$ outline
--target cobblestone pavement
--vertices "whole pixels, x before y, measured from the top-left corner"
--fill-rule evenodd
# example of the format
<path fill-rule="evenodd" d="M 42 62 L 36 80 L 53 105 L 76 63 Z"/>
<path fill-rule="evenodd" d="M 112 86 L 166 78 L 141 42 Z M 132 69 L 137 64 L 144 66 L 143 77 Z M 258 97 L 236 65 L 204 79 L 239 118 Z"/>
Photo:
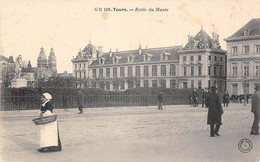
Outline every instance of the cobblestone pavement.
<path fill-rule="evenodd" d="M 54 110 L 58 117 L 59 128 L 63 148 L 63 152 L 49 153 L 39 153 L 36 151 L 39 147 L 39 127 L 34 125 L 31 120 L 37 117 L 39 112 L 35 110 L 21 111 L 9 111 L 1 112 L 0 153 L 2 161 L 105 161 L 207 161 L 260 161 L 260 136 L 255 136 L 249 135 L 250 128 L 253 120 L 253 115 L 250 111 L 250 105 L 245 106 L 238 104 L 234 104 L 224 109 L 220 131 L 221 136 L 213 138 L 209 136 L 209 127 L 206 123 L 207 115 L 207 109 L 199 107 L 191 107 L 186 105 L 172 106 L 166 106 L 163 111 L 155 109 L 157 107 L 145 107 L 105 108 L 97 108 L 85 109 L 84 114 L 78 114 L 78 109 L 58 110 Z M 253 149 L 248 153 L 243 153 L 238 150 L 238 143 L 242 138 L 247 138 L 253 142 Z"/>

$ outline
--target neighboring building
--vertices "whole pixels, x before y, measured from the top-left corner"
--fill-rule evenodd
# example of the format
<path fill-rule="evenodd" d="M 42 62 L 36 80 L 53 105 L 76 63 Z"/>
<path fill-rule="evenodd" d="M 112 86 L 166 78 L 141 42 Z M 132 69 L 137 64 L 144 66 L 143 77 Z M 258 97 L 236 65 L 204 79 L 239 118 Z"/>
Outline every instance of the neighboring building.
<path fill-rule="evenodd" d="M 73 77 L 73 73 L 69 73 L 66 71 L 62 72 L 64 73 L 58 73 L 57 76 L 60 77 L 65 77 L 63 78 L 69 77 Z"/>
<path fill-rule="evenodd" d="M 37 79 L 43 79 L 41 78 L 47 79 L 52 76 L 56 76 L 57 72 L 56 65 L 56 57 L 53 48 L 51 48 L 51 50 L 50 54 L 48 58 L 48 61 L 46 56 L 45 54 L 43 46 L 40 51 L 39 56 L 37 60 L 37 68 L 38 70 Z"/>
<path fill-rule="evenodd" d="M 6 82 L 5 84 L 7 84 L 12 78 L 15 74 L 14 69 L 15 65 L 13 57 L 11 56 L 8 58 L 4 57 L 6 56 L 0 55 L 0 65 L 1 63 L 0 78 L 1 76 L 0 81 L 1 83 Z"/>
<path fill-rule="evenodd" d="M 253 94 L 254 90 L 255 84 L 260 81 L 259 79 L 260 75 L 260 18 L 256 19 L 253 19 L 236 32 L 231 36 L 225 39 L 227 43 L 227 89 L 230 94 Z"/>
<path fill-rule="evenodd" d="M 123 90 L 131 88 L 147 87 L 188 88 L 199 87 L 201 88 L 208 87 L 212 85 L 217 85 L 222 91 L 225 90 L 225 57 L 226 51 L 222 50 L 218 41 L 218 36 L 215 32 L 212 39 L 202 28 L 201 30 L 194 38 L 190 36 L 187 45 L 183 48 L 180 46 L 175 46 L 156 48 L 150 48 L 142 49 L 140 45 L 138 50 L 118 51 L 112 52 L 111 50 L 107 53 L 102 53 L 102 47 L 98 47 L 94 46 L 90 43 L 85 47 L 83 51 L 79 51 L 78 55 L 72 59 L 73 67 L 73 76 L 82 80 L 88 78 L 92 80 L 92 87 L 96 88 L 100 88 L 108 90 Z"/>

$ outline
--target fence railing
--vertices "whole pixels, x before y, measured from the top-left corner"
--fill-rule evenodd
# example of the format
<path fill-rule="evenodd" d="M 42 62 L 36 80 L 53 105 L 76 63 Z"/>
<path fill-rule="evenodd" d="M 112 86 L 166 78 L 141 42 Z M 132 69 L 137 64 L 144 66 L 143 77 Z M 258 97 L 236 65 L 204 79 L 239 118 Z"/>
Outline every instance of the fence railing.
<path fill-rule="evenodd" d="M 148 106 L 157 105 L 158 103 L 157 95 L 85 95 L 83 101 L 83 106 L 87 108 L 98 107 L 108 107 L 129 106 Z M 40 95 L 33 95 L 27 96 L 1 96 L 1 110 L 21 110 L 40 109 L 41 100 L 40 99 Z M 52 101 L 54 108 L 64 108 L 62 109 L 71 108 L 77 108 L 77 96 L 68 94 L 69 95 L 59 95 L 53 96 Z M 183 93 L 172 96 L 170 95 L 163 95 L 165 105 L 187 104 L 191 104 L 190 96 L 184 93 Z"/>

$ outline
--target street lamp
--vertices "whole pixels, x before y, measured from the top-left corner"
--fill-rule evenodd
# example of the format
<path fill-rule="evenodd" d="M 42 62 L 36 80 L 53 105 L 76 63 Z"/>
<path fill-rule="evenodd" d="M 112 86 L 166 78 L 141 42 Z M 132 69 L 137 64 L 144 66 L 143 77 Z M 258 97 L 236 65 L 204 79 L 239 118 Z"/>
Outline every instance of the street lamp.
<path fill-rule="evenodd" d="M 246 92 L 247 80 L 246 76 L 243 76 L 244 81 L 243 79 L 244 92 L 244 106 L 246 106 Z"/>

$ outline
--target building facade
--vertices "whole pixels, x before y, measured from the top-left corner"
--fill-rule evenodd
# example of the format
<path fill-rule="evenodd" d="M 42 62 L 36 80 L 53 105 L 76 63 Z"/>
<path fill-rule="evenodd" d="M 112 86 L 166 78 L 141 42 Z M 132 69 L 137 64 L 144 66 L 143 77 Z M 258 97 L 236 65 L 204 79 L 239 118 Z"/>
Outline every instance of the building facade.
<path fill-rule="evenodd" d="M 241 94 L 253 94 L 254 92 L 255 84 L 259 82 L 260 72 L 260 18 L 256 19 L 253 19 L 236 32 L 231 36 L 225 39 L 227 43 L 227 89 L 230 94 L 240 95 Z"/>
<path fill-rule="evenodd" d="M 72 59 L 74 77 L 81 79 L 91 79 L 91 86 L 95 88 L 101 88 L 107 90 L 125 90 L 130 88 L 149 87 L 180 88 L 202 88 L 209 87 L 213 85 L 220 87 L 221 91 L 225 90 L 225 67 L 225 59 L 226 51 L 222 50 L 218 41 L 218 36 L 215 32 L 212 39 L 202 28 L 195 37 L 188 36 L 188 42 L 185 47 L 179 46 L 175 46 L 155 48 L 146 48 L 142 49 L 140 45 L 138 50 L 119 51 L 117 50 L 112 52 L 111 48 L 107 53 L 102 53 L 102 47 L 95 48 L 90 42 L 83 51 L 80 51 L 76 57 Z"/>

